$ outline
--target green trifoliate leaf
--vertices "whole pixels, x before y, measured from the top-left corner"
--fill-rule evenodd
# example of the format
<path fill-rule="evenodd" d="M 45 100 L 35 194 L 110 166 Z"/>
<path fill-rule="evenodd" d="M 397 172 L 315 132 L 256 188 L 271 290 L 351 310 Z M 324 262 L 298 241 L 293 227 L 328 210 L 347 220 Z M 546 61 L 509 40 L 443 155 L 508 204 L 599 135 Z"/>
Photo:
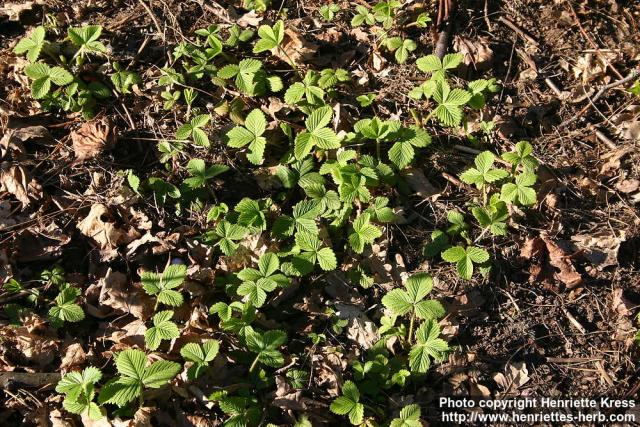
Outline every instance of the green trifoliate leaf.
<path fill-rule="evenodd" d="M 444 340 L 440 338 L 441 333 L 439 325 L 435 319 L 429 319 L 422 324 L 415 332 L 416 343 L 411 349 L 409 355 L 409 362 L 412 372 L 422 373 L 426 373 L 431 365 L 431 359 L 438 361 L 443 360 L 449 348 L 448 344 Z"/>
<path fill-rule="evenodd" d="M 273 49 L 279 46 L 284 39 L 284 22 L 280 20 L 272 27 L 265 25 L 260 26 L 258 30 L 258 35 L 260 39 L 255 45 L 253 49 L 253 53 L 258 53 Z"/>
<path fill-rule="evenodd" d="M 232 224 L 226 221 L 222 221 L 216 226 L 215 233 L 220 239 L 218 245 L 223 253 L 228 256 L 233 255 L 238 247 L 237 241 L 243 239 L 248 233 L 247 228 L 237 224 Z"/>
<path fill-rule="evenodd" d="M 266 118 L 260 109 L 254 109 L 246 117 L 244 126 L 237 126 L 230 130 L 226 135 L 228 139 L 227 145 L 233 148 L 241 148 L 248 145 L 249 151 L 247 158 L 252 164 L 261 164 L 264 159 L 264 152 L 266 145 L 266 139 L 262 136 L 266 129 Z"/>
<path fill-rule="evenodd" d="M 484 188 L 488 183 L 492 183 L 505 178 L 510 174 L 506 171 L 501 169 L 494 169 L 493 166 L 495 160 L 495 156 L 490 151 L 484 151 L 476 156 L 474 162 L 476 166 L 475 168 L 471 168 L 460 175 L 460 179 L 467 184 L 473 184 L 479 189 Z"/>
<path fill-rule="evenodd" d="M 54 301 L 55 305 L 49 310 L 49 316 L 59 322 L 78 322 L 84 319 L 85 315 L 82 309 L 75 301 L 80 296 L 80 292 L 77 288 L 69 287 L 60 292 Z"/>
<path fill-rule="evenodd" d="M 419 58 L 416 62 L 417 67 L 424 72 L 432 74 L 432 79 L 441 81 L 444 80 L 448 71 L 457 68 L 464 58 L 464 54 L 459 53 L 449 54 L 445 55 L 442 61 L 435 55 L 430 55 Z"/>
<path fill-rule="evenodd" d="M 456 89 L 451 89 L 446 81 L 437 81 L 433 94 L 433 99 L 437 102 L 438 106 L 434 111 L 435 116 L 446 126 L 455 126 L 459 125 L 462 119 L 462 107 L 469 101 L 471 94 L 465 90 L 454 88 Z"/>
<path fill-rule="evenodd" d="M 210 142 L 206 133 L 202 128 L 208 124 L 210 120 L 210 116 L 206 114 L 195 116 L 189 123 L 186 123 L 177 129 L 175 137 L 179 140 L 185 140 L 190 137 L 195 144 L 205 147 L 210 147 Z"/>
<path fill-rule="evenodd" d="M 358 425 L 362 423 L 364 414 L 364 405 L 359 402 L 360 398 L 360 394 L 356 385 L 351 381 L 346 381 L 342 388 L 342 396 L 340 396 L 333 401 L 330 406 L 330 411 L 338 415 L 348 415 L 351 424 Z"/>
<path fill-rule="evenodd" d="M 532 154 L 533 152 L 533 148 L 529 142 L 525 141 L 519 141 L 516 145 L 514 151 L 505 153 L 502 156 L 503 159 L 511 164 L 515 167 L 522 166 L 527 169 L 533 172 L 538 165 L 538 162 Z"/>
<path fill-rule="evenodd" d="M 489 255 L 487 251 L 481 248 L 473 246 L 468 246 L 466 249 L 460 246 L 456 246 L 448 249 L 442 253 L 442 259 L 448 262 L 456 263 L 457 267 L 457 271 L 461 278 L 468 280 L 470 280 L 473 274 L 474 268 L 474 264 L 480 264 L 489 260 Z"/>
<path fill-rule="evenodd" d="M 376 239 L 382 235 L 382 230 L 376 226 L 370 223 L 370 214 L 365 212 L 355 219 L 353 223 L 353 230 L 349 237 L 349 242 L 354 252 L 361 253 L 364 251 L 364 247 L 373 243 Z"/>
<path fill-rule="evenodd" d="M 515 183 L 507 183 L 502 186 L 501 191 L 501 198 L 503 201 L 517 203 L 524 206 L 532 205 L 536 203 L 537 199 L 536 191 L 531 187 L 535 184 L 537 177 L 534 173 L 528 170 L 526 170 L 515 177 Z"/>
<path fill-rule="evenodd" d="M 277 349 L 280 347 L 286 342 L 287 336 L 285 332 L 278 330 L 271 330 L 262 334 L 254 332 L 246 336 L 246 345 L 249 350 L 257 355 L 258 361 L 267 366 L 274 367 L 278 367 L 283 365 L 284 361 L 283 354 Z"/>
<path fill-rule="evenodd" d="M 191 176 L 191 177 L 184 180 L 185 184 L 191 188 L 200 188 L 206 185 L 207 181 L 228 170 L 230 168 L 225 165 L 211 165 L 210 167 L 206 167 L 204 160 L 200 159 L 191 159 L 187 165 L 187 170 Z"/>
<path fill-rule="evenodd" d="M 174 289 L 182 285 L 186 277 L 187 266 L 180 264 L 174 264 L 166 267 L 162 274 L 151 272 L 145 272 L 141 273 L 141 281 L 144 289 L 147 294 L 157 296 L 158 301 L 166 305 L 177 307 L 183 303 L 183 298 L 182 294 Z"/>
<path fill-rule="evenodd" d="M 180 333 L 176 324 L 170 320 L 173 316 L 174 312 L 170 310 L 161 311 L 154 315 L 153 320 L 153 327 L 148 328 L 145 334 L 145 342 L 148 348 L 152 350 L 156 350 L 163 340 L 170 340 L 179 337 Z"/>
<path fill-rule="evenodd" d="M 407 279 L 405 286 L 407 290 L 395 289 L 387 293 L 382 299 L 383 305 L 393 312 L 394 315 L 401 316 L 405 315 L 411 312 L 417 317 L 421 319 L 440 318 L 446 313 L 443 307 L 437 300 L 423 300 L 431 290 L 433 285 L 432 277 L 425 273 L 418 273 Z"/>
<path fill-rule="evenodd" d="M 180 353 L 184 359 L 193 363 L 193 364 L 189 369 L 187 373 L 190 379 L 196 379 L 201 375 L 208 366 L 209 363 L 215 359 L 219 351 L 219 340 L 205 340 L 202 344 L 194 343 L 190 343 L 186 344 L 181 348 Z"/>
<path fill-rule="evenodd" d="M 326 127 L 331 121 L 333 112 L 330 106 L 323 106 L 313 111 L 305 121 L 306 130 L 298 135 L 295 140 L 294 153 L 296 158 L 300 160 L 307 156 L 315 146 L 322 149 L 335 149 L 340 147 L 340 139 L 331 128 Z"/>
<path fill-rule="evenodd" d="M 416 404 L 411 404 L 404 407 L 399 413 L 399 417 L 392 420 L 389 427 L 421 427 L 422 423 L 420 420 L 421 411 L 419 406 Z"/>
<path fill-rule="evenodd" d="M 28 60 L 33 63 L 36 62 L 45 43 L 46 31 L 44 27 L 40 26 L 33 30 L 29 37 L 21 39 L 14 48 L 14 53 L 19 54 L 25 53 Z"/>

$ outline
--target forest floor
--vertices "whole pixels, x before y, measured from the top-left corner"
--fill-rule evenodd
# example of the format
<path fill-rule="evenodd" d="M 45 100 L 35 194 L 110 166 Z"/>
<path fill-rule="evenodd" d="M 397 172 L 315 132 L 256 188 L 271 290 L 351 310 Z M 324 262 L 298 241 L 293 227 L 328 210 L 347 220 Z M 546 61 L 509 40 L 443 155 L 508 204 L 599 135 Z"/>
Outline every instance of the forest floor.
<path fill-rule="evenodd" d="M 599 397 L 636 398 L 640 389 L 639 351 L 635 339 L 640 295 L 640 96 L 628 91 L 637 78 L 606 88 L 640 68 L 640 2 L 608 0 L 565 1 L 516 0 L 512 1 L 459 1 L 448 51 L 465 53 L 465 65 L 456 72 L 456 79 L 496 78 L 502 87 L 475 116 L 467 116 L 472 133 L 480 120 L 495 122 L 491 138 L 483 143 L 499 152 L 509 151 L 516 141 L 529 140 L 539 161 L 536 205 L 517 212 L 507 235 L 484 240 L 494 266 L 489 274 L 462 281 L 452 264 L 425 258 L 423 249 L 435 229 L 446 227 L 448 210 L 468 210 L 467 186 L 455 178 L 470 165 L 481 147 L 470 144 L 460 129 L 426 126 L 434 142 L 415 157 L 409 188 L 402 191 L 402 222 L 387 225 L 383 238 L 371 250 L 376 286 L 367 289 L 345 284 L 340 275 L 324 274 L 282 293 L 264 306 L 258 322 L 262 328 L 283 329 L 290 337 L 284 352 L 287 365 L 296 363 L 313 374 L 306 389 L 265 391 L 259 400 L 276 410 L 266 421 L 288 426 L 303 413 L 316 425 L 344 425 L 345 420 L 329 413 L 328 407 L 350 375 L 346 365 L 365 354 L 359 349 L 369 332 L 367 322 L 341 327 L 325 309 L 347 304 L 376 319 L 384 291 L 418 270 L 437 278 L 431 297 L 442 301 L 447 313 L 439 324 L 452 352 L 406 391 L 389 391 L 388 415 L 408 403 L 419 403 L 424 421 L 438 426 L 438 396 L 507 397 Z M 112 353 L 134 346 L 145 348 L 140 331 L 149 317 L 145 303 L 120 294 L 104 298 L 104 282 L 118 272 L 133 286 L 142 270 L 162 271 L 170 256 L 188 260 L 190 281 L 184 286 L 190 302 L 176 309 L 176 318 L 185 324 L 179 343 L 219 334 L 214 316 L 209 314 L 214 278 L 228 273 L 239 260 L 213 256 L 196 238 L 207 229 L 203 215 L 187 209 L 181 215 L 151 197 L 122 192 L 128 169 L 140 177 L 168 175 L 155 148 L 158 141 L 172 136 L 183 117 L 177 108 L 166 110 L 153 84 L 173 47 L 212 23 L 224 29 L 239 19 L 248 29 L 276 21 L 279 4 L 263 14 L 250 13 L 236 2 L 156 0 L 33 1 L 0 5 L 0 119 L 2 182 L 0 197 L 0 283 L 13 278 L 27 288 L 38 287 L 41 295 L 55 295 L 40 274 L 58 264 L 64 270 L 65 280 L 81 290 L 85 320 L 56 329 L 47 323 L 43 302 L 17 322 L 11 310 L 30 294 L 0 290 L 0 423 L 4 425 L 80 425 L 65 409 L 49 375 L 94 365 L 113 373 Z M 61 28 L 99 23 L 112 56 L 143 78 L 134 93 L 98 109 L 98 118 L 117 130 L 117 142 L 97 156 L 79 157 L 72 136 L 85 121 L 77 114 L 44 111 L 29 95 L 28 81 L 22 71 L 24 58 L 13 53 L 15 44 L 53 15 Z M 375 114 L 410 121 L 409 109 L 417 104 L 406 95 L 421 79 L 414 60 L 433 51 L 436 39 L 431 27 L 406 29 L 418 46 L 407 63 L 398 65 L 391 54 L 380 50 L 367 27 L 351 27 L 353 4 L 339 1 L 340 10 L 329 24 L 321 20 L 318 10 L 323 2 L 284 1 L 285 25 L 298 38 L 291 50 L 305 56 L 305 67 L 342 68 L 366 83 L 341 99 L 343 112 L 353 123 L 362 109 L 354 97 L 371 91 L 377 95 Z M 173 395 L 158 395 L 159 404 L 125 425 L 219 425 L 225 419 L 197 393 L 212 394 L 217 384 L 238 385 L 245 374 L 232 355 L 225 363 L 218 361 L 213 374 L 193 384 L 172 383 Z M 230 166 L 235 174 L 214 179 L 215 200 L 232 206 L 244 197 L 262 198 L 278 192 L 268 163 L 259 173 L 249 172 L 244 161 L 215 141 L 229 122 L 213 120 L 210 131 L 212 147 L 201 159 Z M 120 244 L 105 245 L 81 231 L 92 206 L 107 206 L 95 221 L 125 234 Z M 201 110 L 212 112 L 224 95 L 220 91 L 198 97 Z M 284 117 L 281 100 L 268 99 L 262 109 Z M 179 345 L 161 346 L 165 359 L 180 360 Z M 324 332 L 327 341 L 309 346 L 307 334 Z M 265 237 L 249 242 L 256 251 L 271 244 Z M 22 181 L 4 179 L 19 167 Z M 23 182 L 24 195 L 16 194 L 17 181 Z M 429 1 L 425 9 L 436 20 Z M 421 7 L 410 1 L 403 8 Z M 29 373 L 29 378 L 7 374 Z"/>

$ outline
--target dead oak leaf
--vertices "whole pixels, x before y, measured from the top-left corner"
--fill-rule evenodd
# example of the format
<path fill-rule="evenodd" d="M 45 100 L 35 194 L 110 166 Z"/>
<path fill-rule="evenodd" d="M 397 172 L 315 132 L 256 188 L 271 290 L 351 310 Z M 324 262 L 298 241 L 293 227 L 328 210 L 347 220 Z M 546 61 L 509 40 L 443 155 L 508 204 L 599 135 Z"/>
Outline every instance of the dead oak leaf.
<path fill-rule="evenodd" d="M 76 159 L 80 162 L 97 157 L 104 151 L 113 148 L 117 140 L 116 129 L 109 118 L 103 118 L 84 123 L 78 130 L 71 133 L 71 138 Z"/>

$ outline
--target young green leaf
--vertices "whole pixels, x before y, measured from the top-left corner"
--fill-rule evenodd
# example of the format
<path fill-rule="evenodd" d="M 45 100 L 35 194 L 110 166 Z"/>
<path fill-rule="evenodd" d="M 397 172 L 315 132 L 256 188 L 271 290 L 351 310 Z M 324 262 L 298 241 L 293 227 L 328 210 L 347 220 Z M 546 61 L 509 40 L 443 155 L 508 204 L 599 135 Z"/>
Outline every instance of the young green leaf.
<path fill-rule="evenodd" d="M 444 360 L 446 353 L 449 349 L 448 343 L 440 338 L 441 332 L 438 322 L 434 319 L 427 319 L 415 332 L 416 343 L 411 349 L 409 355 L 409 362 L 412 372 L 423 373 L 427 372 L 431 364 L 431 359 L 438 361 Z"/>
<path fill-rule="evenodd" d="M 364 415 L 364 405 L 360 401 L 360 393 L 356 384 L 351 381 L 346 381 L 342 388 L 342 395 L 338 397 L 330 404 L 330 411 L 338 415 L 348 415 L 350 421 L 352 425 L 358 425 L 362 423 Z"/>
<path fill-rule="evenodd" d="M 157 297 L 158 302 L 171 306 L 180 306 L 183 302 L 183 295 L 174 289 L 181 286 L 186 278 L 187 267 L 182 264 L 173 264 L 166 267 L 162 274 L 146 271 L 141 273 L 141 282 L 146 293 Z"/>
<path fill-rule="evenodd" d="M 434 54 L 419 58 L 416 62 L 417 67 L 422 71 L 427 73 L 431 73 L 433 80 L 441 81 L 445 79 L 448 71 L 457 68 L 464 58 L 464 54 L 458 53 L 453 54 L 448 54 L 443 57 L 442 61 Z"/>
<path fill-rule="evenodd" d="M 323 271 L 328 271 L 335 269 L 337 265 L 335 254 L 331 248 L 327 247 L 321 247 L 321 243 L 317 235 L 306 232 L 298 232 L 295 236 L 295 241 L 301 252 L 293 257 L 292 264 L 299 274 L 303 275 L 311 272 L 317 263 Z"/>
<path fill-rule="evenodd" d="M 55 305 L 49 310 L 49 316 L 58 323 L 67 321 L 70 322 L 78 322 L 84 319 L 85 315 L 82 309 L 75 301 L 80 295 L 80 290 L 73 287 L 67 287 L 58 294 L 54 301 Z"/>
<path fill-rule="evenodd" d="M 215 233 L 220 239 L 217 244 L 219 245 L 220 249 L 225 255 L 229 256 L 234 254 L 238 247 L 237 241 L 243 239 L 248 234 L 248 230 L 243 226 L 236 224 L 232 224 L 226 221 L 222 221 L 216 225 Z"/>
<path fill-rule="evenodd" d="M 103 43 L 98 40 L 102 32 L 102 27 L 99 25 L 88 25 L 81 27 L 70 27 L 67 31 L 69 40 L 79 48 L 78 55 L 82 56 L 88 53 L 105 54 L 107 50 Z"/>
<path fill-rule="evenodd" d="M 459 125 L 462 119 L 462 107 L 469 101 L 471 94 L 464 90 L 456 88 L 452 90 L 445 80 L 441 81 L 437 81 L 433 94 L 433 98 L 437 103 L 438 105 L 434 111 L 435 116 L 446 126 L 455 126 Z"/>
<path fill-rule="evenodd" d="M 14 53 L 19 54 L 25 53 L 28 60 L 33 63 L 36 62 L 45 43 L 46 29 L 41 26 L 37 26 L 29 36 L 20 40 L 14 48 Z"/>
<path fill-rule="evenodd" d="M 258 30 L 258 35 L 260 39 L 254 46 L 253 53 L 258 53 L 273 49 L 279 46 L 284 39 L 284 22 L 280 19 L 272 27 L 265 25 L 260 26 Z"/>
<path fill-rule="evenodd" d="M 211 361 L 213 361 L 219 352 L 219 340 L 205 340 L 202 344 L 194 343 L 187 343 L 181 348 L 180 353 L 184 359 L 193 363 L 187 372 L 188 378 L 192 380 L 198 378 L 206 369 Z"/>
<path fill-rule="evenodd" d="M 296 159 L 300 160 L 307 156 L 315 146 L 322 149 L 335 149 L 340 147 L 340 139 L 333 130 L 326 126 L 331 122 L 333 111 L 330 106 L 324 106 L 315 110 L 309 115 L 305 121 L 306 130 L 297 135 L 295 142 L 294 151 Z"/>
<path fill-rule="evenodd" d="M 376 239 L 382 235 L 382 230 L 376 226 L 370 223 L 370 214 L 365 212 L 354 220 L 353 225 L 353 230 L 349 237 L 349 242 L 352 248 L 355 252 L 360 254 L 364 251 L 364 247 L 373 243 Z"/>
<path fill-rule="evenodd" d="M 98 400 L 100 404 L 109 403 L 122 407 L 136 398 L 141 396 L 144 387 L 153 388 L 159 388 L 166 384 L 181 371 L 181 365 L 174 362 L 162 360 L 156 361 L 147 367 L 147 357 L 145 353 L 136 349 L 129 349 L 121 352 L 116 355 L 116 367 L 120 375 L 107 382 L 101 391 Z"/>
<path fill-rule="evenodd" d="M 95 386 L 102 377 L 101 371 L 97 367 L 89 366 L 81 372 L 73 371 L 65 374 L 56 386 L 56 392 L 65 394 L 65 398 L 63 402 L 63 407 L 69 412 L 76 414 L 86 413 L 92 421 L 101 419 L 104 415 L 101 410 L 93 401 L 95 394 Z"/>
<path fill-rule="evenodd" d="M 267 123 L 264 113 L 259 109 L 253 109 L 247 116 L 245 120 L 244 126 L 237 126 L 230 130 L 226 135 L 228 139 L 227 145 L 233 148 L 241 148 L 248 145 L 249 151 L 247 158 L 250 162 L 257 165 L 262 163 L 264 159 L 264 152 L 266 145 L 266 138 L 262 136 L 265 132 Z"/>
<path fill-rule="evenodd" d="M 42 62 L 37 62 L 26 66 L 24 70 L 26 75 L 33 80 L 31 86 L 31 91 L 34 99 L 42 99 L 50 92 L 52 83 L 58 86 L 64 86 L 70 84 L 73 80 L 73 76 L 63 68 L 58 66 L 52 67 Z"/>
<path fill-rule="evenodd" d="M 487 251 L 481 248 L 474 246 L 468 246 L 466 249 L 461 246 L 455 246 L 444 251 L 441 256 L 445 261 L 457 264 L 457 271 L 460 277 L 467 280 L 470 280 L 473 274 L 474 268 L 474 263 L 479 264 L 484 263 L 489 260 L 489 255 Z"/>
<path fill-rule="evenodd" d="M 320 15 L 321 15 L 326 22 L 329 22 L 333 20 L 336 13 L 340 12 L 340 7 L 337 5 L 333 3 L 328 3 L 330 4 L 325 4 L 320 7 L 319 10 Z"/>
<path fill-rule="evenodd" d="M 162 340 L 170 340 L 179 337 L 180 333 L 176 324 L 170 320 L 173 316 L 174 312 L 170 309 L 165 311 L 160 311 L 153 316 L 153 327 L 148 328 L 145 334 L 145 342 L 147 347 L 151 350 L 156 351 Z"/>
<path fill-rule="evenodd" d="M 532 156 L 533 148 L 529 142 L 525 141 L 519 141 L 516 145 L 514 151 L 502 154 L 502 158 L 506 161 L 513 165 L 514 168 L 521 166 L 533 172 L 538 165 L 538 161 Z"/>
<path fill-rule="evenodd" d="M 271 330 L 262 334 L 255 332 L 251 333 L 246 336 L 246 345 L 250 352 L 257 354 L 250 368 L 251 372 L 258 362 L 270 367 L 277 367 L 282 366 L 284 362 L 283 354 L 277 349 L 286 342 L 287 338 L 286 333 L 280 330 Z"/>
<path fill-rule="evenodd" d="M 374 14 L 370 12 L 370 11 L 367 7 L 360 5 L 356 5 L 356 15 L 352 18 L 351 23 L 352 27 L 357 27 L 365 23 L 370 26 L 375 24 L 375 18 Z"/>
<path fill-rule="evenodd" d="M 421 411 L 419 406 L 416 404 L 411 404 L 402 408 L 399 414 L 399 417 L 392 420 L 389 427 L 422 427 L 423 424 L 420 420 Z"/>
<path fill-rule="evenodd" d="M 219 165 L 215 164 L 207 168 L 203 159 L 191 159 L 187 165 L 187 170 L 191 176 L 191 177 L 184 180 L 184 183 L 191 188 L 200 188 L 205 186 L 208 180 L 212 179 L 222 173 L 227 171 L 229 167 L 225 165 Z"/>
<path fill-rule="evenodd" d="M 190 136 L 195 144 L 205 147 L 210 147 L 210 142 L 206 133 L 202 128 L 206 126 L 209 122 L 211 117 L 207 114 L 203 114 L 194 117 L 190 122 L 182 125 L 176 132 L 175 139 L 182 140 L 187 140 Z"/>
<path fill-rule="evenodd" d="M 385 307 L 392 311 L 393 315 L 402 316 L 411 313 L 420 319 L 441 318 L 445 313 L 444 307 L 437 300 L 425 300 L 426 295 L 431 291 L 433 283 L 431 276 L 425 273 L 418 273 L 408 278 L 405 284 L 406 290 L 398 289 L 394 289 L 389 292 L 383 297 L 382 302 Z"/>
<path fill-rule="evenodd" d="M 479 189 L 484 188 L 488 183 L 492 183 L 505 178 L 510 174 L 506 171 L 501 169 L 494 169 L 493 166 L 495 160 L 495 156 L 489 151 L 484 151 L 477 155 L 474 161 L 476 167 L 469 169 L 460 175 L 460 179 L 467 184 L 474 184 Z"/>
<path fill-rule="evenodd" d="M 503 201 L 517 203 L 524 206 L 529 206 L 535 204 L 537 200 L 536 191 L 531 187 L 535 184 L 537 177 L 534 173 L 526 169 L 525 171 L 517 175 L 514 183 L 505 183 L 501 189 L 501 198 Z"/>

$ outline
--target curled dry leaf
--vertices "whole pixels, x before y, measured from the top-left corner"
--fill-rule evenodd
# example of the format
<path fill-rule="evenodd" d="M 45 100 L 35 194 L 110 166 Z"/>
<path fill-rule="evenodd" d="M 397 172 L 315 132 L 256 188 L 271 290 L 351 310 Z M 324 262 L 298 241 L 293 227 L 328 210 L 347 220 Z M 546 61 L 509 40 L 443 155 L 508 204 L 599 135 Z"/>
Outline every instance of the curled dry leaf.
<path fill-rule="evenodd" d="M 441 191 L 435 187 L 431 183 L 426 177 L 421 169 L 411 167 L 403 171 L 403 175 L 409 185 L 416 195 L 424 199 L 431 198 L 434 200 L 438 198 Z"/>
<path fill-rule="evenodd" d="M 13 195 L 16 199 L 22 203 L 23 210 L 31 203 L 32 199 L 37 200 L 42 197 L 42 190 L 40 186 L 34 179 L 30 179 L 28 172 L 22 166 L 11 166 L 8 162 L 4 162 L 0 168 L 0 191 L 5 191 Z"/>
<path fill-rule="evenodd" d="M 530 272 L 532 281 L 547 281 L 554 278 L 565 284 L 568 289 L 573 289 L 583 284 L 583 277 L 576 270 L 571 259 L 571 254 L 567 253 L 564 242 L 562 247 L 548 236 L 543 234 L 539 237 L 531 238 L 527 239 L 521 250 L 521 257 L 528 260 L 535 258 L 540 262 L 531 266 Z"/>
<path fill-rule="evenodd" d="M 51 141 L 51 136 L 46 128 L 42 126 L 28 126 L 23 128 L 13 129 L 9 129 L 0 140 L 0 159 L 4 159 L 10 152 L 12 154 L 11 158 L 15 159 L 25 153 L 24 143 L 29 140 Z"/>
<path fill-rule="evenodd" d="M 103 117 L 89 122 L 84 123 L 78 130 L 71 133 L 71 138 L 76 159 L 80 162 L 97 157 L 104 151 L 113 148 L 117 140 L 116 129 L 110 119 Z"/>
<path fill-rule="evenodd" d="M 64 351 L 64 355 L 61 362 L 60 369 L 65 371 L 71 368 L 76 367 L 83 365 L 86 360 L 86 354 L 81 344 L 77 343 L 69 344 Z"/>

